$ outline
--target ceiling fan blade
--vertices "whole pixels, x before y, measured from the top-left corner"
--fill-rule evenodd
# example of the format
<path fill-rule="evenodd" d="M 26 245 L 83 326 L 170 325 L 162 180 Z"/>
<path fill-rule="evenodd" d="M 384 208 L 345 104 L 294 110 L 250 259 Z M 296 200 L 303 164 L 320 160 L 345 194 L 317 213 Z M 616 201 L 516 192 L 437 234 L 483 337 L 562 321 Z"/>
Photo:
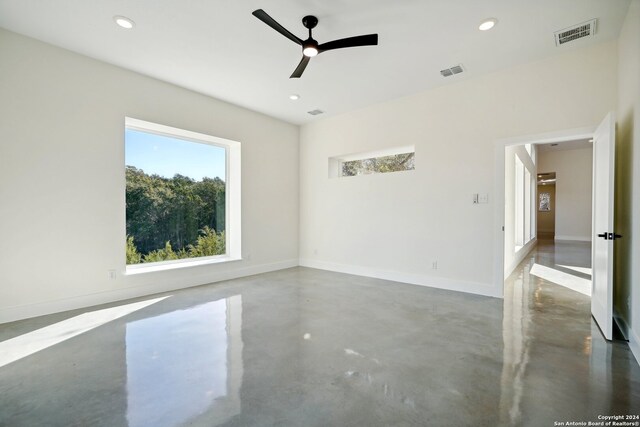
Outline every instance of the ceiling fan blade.
<path fill-rule="evenodd" d="M 310 58 L 306 56 L 303 56 L 303 57 L 299 64 L 290 77 L 291 78 L 297 78 L 301 77 L 301 76 L 304 71 L 310 60 Z"/>
<path fill-rule="evenodd" d="M 300 45 L 304 42 L 299 38 L 290 32 L 281 25 L 270 16 L 262 9 L 257 9 L 252 14 L 259 19 L 272 28 L 291 40 Z"/>
<path fill-rule="evenodd" d="M 319 53 L 329 50 L 352 47 L 376 45 L 378 44 L 378 34 L 370 34 L 368 35 L 364 35 L 335 40 L 325 43 L 319 45 L 318 48 Z"/>

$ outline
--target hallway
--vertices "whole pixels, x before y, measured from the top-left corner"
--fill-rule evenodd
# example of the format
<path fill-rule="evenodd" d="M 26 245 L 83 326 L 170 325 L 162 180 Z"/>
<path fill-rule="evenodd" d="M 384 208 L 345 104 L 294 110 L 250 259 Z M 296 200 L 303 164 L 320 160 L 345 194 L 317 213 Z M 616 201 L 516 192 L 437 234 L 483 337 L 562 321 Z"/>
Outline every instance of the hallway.
<path fill-rule="evenodd" d="M 640 368 L 624 342 L 606 343 L 590 318 L 588 296 L 529 274 L 532 264 L 570 272 L 584 267 L 584 244 L 550 247 L 542 242 L 509 279 L 504 300 L 300 267 L 140 299 L 0 325 L 0 425 L 17 426 L 266 426 L 553 426 L 555 421 L 598 421 L 598 416 L 640 413 Z"/>

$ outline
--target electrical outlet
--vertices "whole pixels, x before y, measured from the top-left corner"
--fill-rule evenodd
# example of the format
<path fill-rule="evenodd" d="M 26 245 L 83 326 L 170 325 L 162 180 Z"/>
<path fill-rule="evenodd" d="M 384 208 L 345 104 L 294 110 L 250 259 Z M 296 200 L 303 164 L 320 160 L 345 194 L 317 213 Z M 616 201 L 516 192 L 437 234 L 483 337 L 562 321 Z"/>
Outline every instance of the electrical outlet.
<path fill-rule="evenodd" d="M 117 274 L 116 270 L 108 270 L 108 278 L 111 280 L 115 280 L 117 278 Z"/>
<path fill-rule="evenodd" d="M 438 266 L 438 264 L 437 260 L 433 260 L 432 263 L 432 269 L 437 270 Z"/>
<path fill-rule="evenodd" d="M 478 195 L 478 202 L 476 203 L 483 204 L 487 204 L 489 201 L 489 195 L 486 193 L 482 193 Z"/>

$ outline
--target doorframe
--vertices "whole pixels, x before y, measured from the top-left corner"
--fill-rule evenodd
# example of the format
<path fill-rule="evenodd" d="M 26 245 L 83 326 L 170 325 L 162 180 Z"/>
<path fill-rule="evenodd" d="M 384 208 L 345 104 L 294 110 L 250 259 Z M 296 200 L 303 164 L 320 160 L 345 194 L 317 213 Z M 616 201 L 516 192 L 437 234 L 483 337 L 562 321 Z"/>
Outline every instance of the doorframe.
<path fill-rule="evenodd" d="M 505 149 L 510 146 L 516 146 L 528 144 L 532 145 L 592 138 L 597 127 L 593 126 L 569 129 L 546 133 L 529 135 L 499 139 L 495 141 L 495 185 L 494 192 L 495 196 L 494 217 L 494 286 L 493 294 L 497 297 L 504 298 L 504 261 L 505 249 L 504 244 L 505 202 Z"/>

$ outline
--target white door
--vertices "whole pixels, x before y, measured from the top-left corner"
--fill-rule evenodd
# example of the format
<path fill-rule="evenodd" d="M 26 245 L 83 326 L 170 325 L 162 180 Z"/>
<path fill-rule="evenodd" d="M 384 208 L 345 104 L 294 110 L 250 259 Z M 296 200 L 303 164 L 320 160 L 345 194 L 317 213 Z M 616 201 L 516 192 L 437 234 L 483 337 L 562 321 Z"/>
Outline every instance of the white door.
<path fill-rule="evenodd" d="M 591 311 L 595 320 L 606 339 L 612 340 L 613 310 L 613 259 L 614 241 L 617 236 L 614 230 L 614 187 L 615 135 L 615 119 L 613 113 L 609 113 L 597 129 L 594 135 L 593 146 L 593 199 L 592 256 L 592 288 Z"/>

